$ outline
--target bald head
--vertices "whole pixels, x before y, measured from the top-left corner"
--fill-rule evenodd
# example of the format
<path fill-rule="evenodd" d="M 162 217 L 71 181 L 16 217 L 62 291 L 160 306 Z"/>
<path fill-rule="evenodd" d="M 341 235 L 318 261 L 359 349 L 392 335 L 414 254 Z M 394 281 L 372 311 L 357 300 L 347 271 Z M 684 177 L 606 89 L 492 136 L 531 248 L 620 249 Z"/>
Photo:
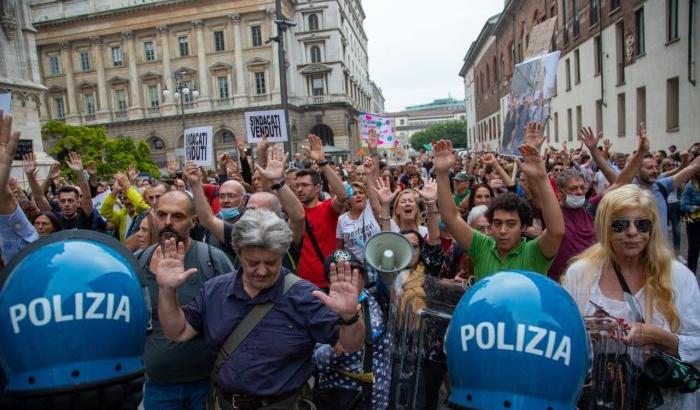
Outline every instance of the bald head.
<path fill-rule="evenodd" d="M 166 202 L 171 203 L 177 203 L 181 210 L 189 215 L 195 215 L 195 205 L 192 197 L 185 191 L 176 190 L 167 192 L 160 196 L 157 203 L 158 204 L 157 208 L 159 208 L 161 204 Z"/>
<path fill-rule="evenodd" d="M 256 192 L 251 195 L 246 205 L 246 210 L 262 208 L 270 210 L 276 214 L 281 217 L 282 215 L 282 211 L 281 204 L 278 198 L 273 194 L 269 192 Z"/>
<path fill-rule="evenodd" d="M 219 198 L 220 204 L 222 208 L 235 208 L 240 206 L 242 198 L 245 193 L 245 189 L 243 185 L 237 181 L 233 180 L 229 180 L 222 184 L 219 189 Z"/>

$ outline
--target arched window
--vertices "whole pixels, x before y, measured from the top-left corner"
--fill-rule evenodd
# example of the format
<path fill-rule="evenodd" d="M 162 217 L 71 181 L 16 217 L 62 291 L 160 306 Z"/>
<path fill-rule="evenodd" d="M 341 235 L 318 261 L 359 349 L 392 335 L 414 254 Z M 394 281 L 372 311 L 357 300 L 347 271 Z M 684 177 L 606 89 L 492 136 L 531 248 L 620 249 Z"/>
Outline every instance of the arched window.
<path fill-rule="evenodd" d="M 328 126 L 324 124 L 316 124 L 310 131 L 310 133 L 315 135 L 320 138 L 324 146 L 329 145 L 334 146 L 334 134 L 332 129 Z"/>
<path fill-rule="evenodd" d="M 311 62 L 314 63 L 320 63 L 321 61 L 321 51 L 319 46 L 313 46 L 310 48 L 310 52 Z"/>
<path fill-rule="evenodd" d="M 310 14 L 308 18 L 308 27 L 309 31 L 315 31 L 319 30 L 319 19 L 317 14 Z"/>
<path fill-rule="evenodd" d="M 225 130 L 221 130 L 218 134 L 216 139 L 214 140 L 219 144 L 235 144 L 235 136 L 231 131 Z"/>
<path fill-rule="evenodd" d="M 158 151 L 166 149 L 165 143 L 164 142 L 161 138 L 156 136 L 151 136 L 147 141 L 147 143 L 151 151 Z"/>

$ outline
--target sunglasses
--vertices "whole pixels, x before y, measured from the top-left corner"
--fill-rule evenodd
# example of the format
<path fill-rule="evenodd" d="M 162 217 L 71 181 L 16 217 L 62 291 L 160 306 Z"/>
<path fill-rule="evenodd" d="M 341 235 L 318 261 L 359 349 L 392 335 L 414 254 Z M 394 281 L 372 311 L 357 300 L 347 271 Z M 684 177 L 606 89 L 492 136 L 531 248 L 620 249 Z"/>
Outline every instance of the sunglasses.
<path fill-rule="evenodd" d="M 653 224 L 650 219 L 616 219 L 611 224 L 611 229 L 613 232 L 620 233 L 625 232 L 630 226 L 631 222 L 634 222 L 635 228 L 641 233 L 648 233 L 651 231 Z"/>

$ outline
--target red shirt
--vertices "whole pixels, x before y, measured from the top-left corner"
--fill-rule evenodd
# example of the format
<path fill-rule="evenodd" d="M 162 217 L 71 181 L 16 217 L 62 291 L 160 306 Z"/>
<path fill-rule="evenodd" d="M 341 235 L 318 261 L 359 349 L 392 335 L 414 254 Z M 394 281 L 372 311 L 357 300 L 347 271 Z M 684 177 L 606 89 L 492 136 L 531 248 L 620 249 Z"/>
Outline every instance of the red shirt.
<path fill-rule="evenodd" d="M 305 208 L 305 217 L 323 254 L 324 259 L 331 254 L 336 247 L 336 228 L 338 219 L 340 214 L 335 211 L 332 206 L 332 198 L 326 200 L 311 208 Z M 321 288 L 327 288 L 328 285 L 325 279 L 323 263 L 315 250 L 311 240 L 305 229 L 303 240 L 303 244 L 297 273 L 300 277 L 309 281 Z"/>
<path fill-rule="evenodd" d="M 213 214 L 216 215 L 218 214 L 221 208 L 219 203 L 218 192 L 218 186 L 210 184 L 203 184 L 203 189 L 206 196 L 211 207 Z"/>

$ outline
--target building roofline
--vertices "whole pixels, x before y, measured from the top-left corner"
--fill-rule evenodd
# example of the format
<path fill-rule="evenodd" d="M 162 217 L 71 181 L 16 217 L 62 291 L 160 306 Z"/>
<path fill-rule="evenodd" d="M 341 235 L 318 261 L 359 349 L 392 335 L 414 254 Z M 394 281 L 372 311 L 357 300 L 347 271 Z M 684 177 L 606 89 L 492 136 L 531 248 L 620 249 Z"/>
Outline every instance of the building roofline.
<path fill-rule="evenodd" d="M 499 13 L 492 16 L 487 20 L 479 34 L 476 40 L 473 42 L 464 58 L 464 63 L 461 70 L 459 75 L 463 77 L 466 72 L 471 64 L 474 56 L 477 55 L 484 43 L 494 30 L 496 24 L 500 17 L 504 13 Z"/>

